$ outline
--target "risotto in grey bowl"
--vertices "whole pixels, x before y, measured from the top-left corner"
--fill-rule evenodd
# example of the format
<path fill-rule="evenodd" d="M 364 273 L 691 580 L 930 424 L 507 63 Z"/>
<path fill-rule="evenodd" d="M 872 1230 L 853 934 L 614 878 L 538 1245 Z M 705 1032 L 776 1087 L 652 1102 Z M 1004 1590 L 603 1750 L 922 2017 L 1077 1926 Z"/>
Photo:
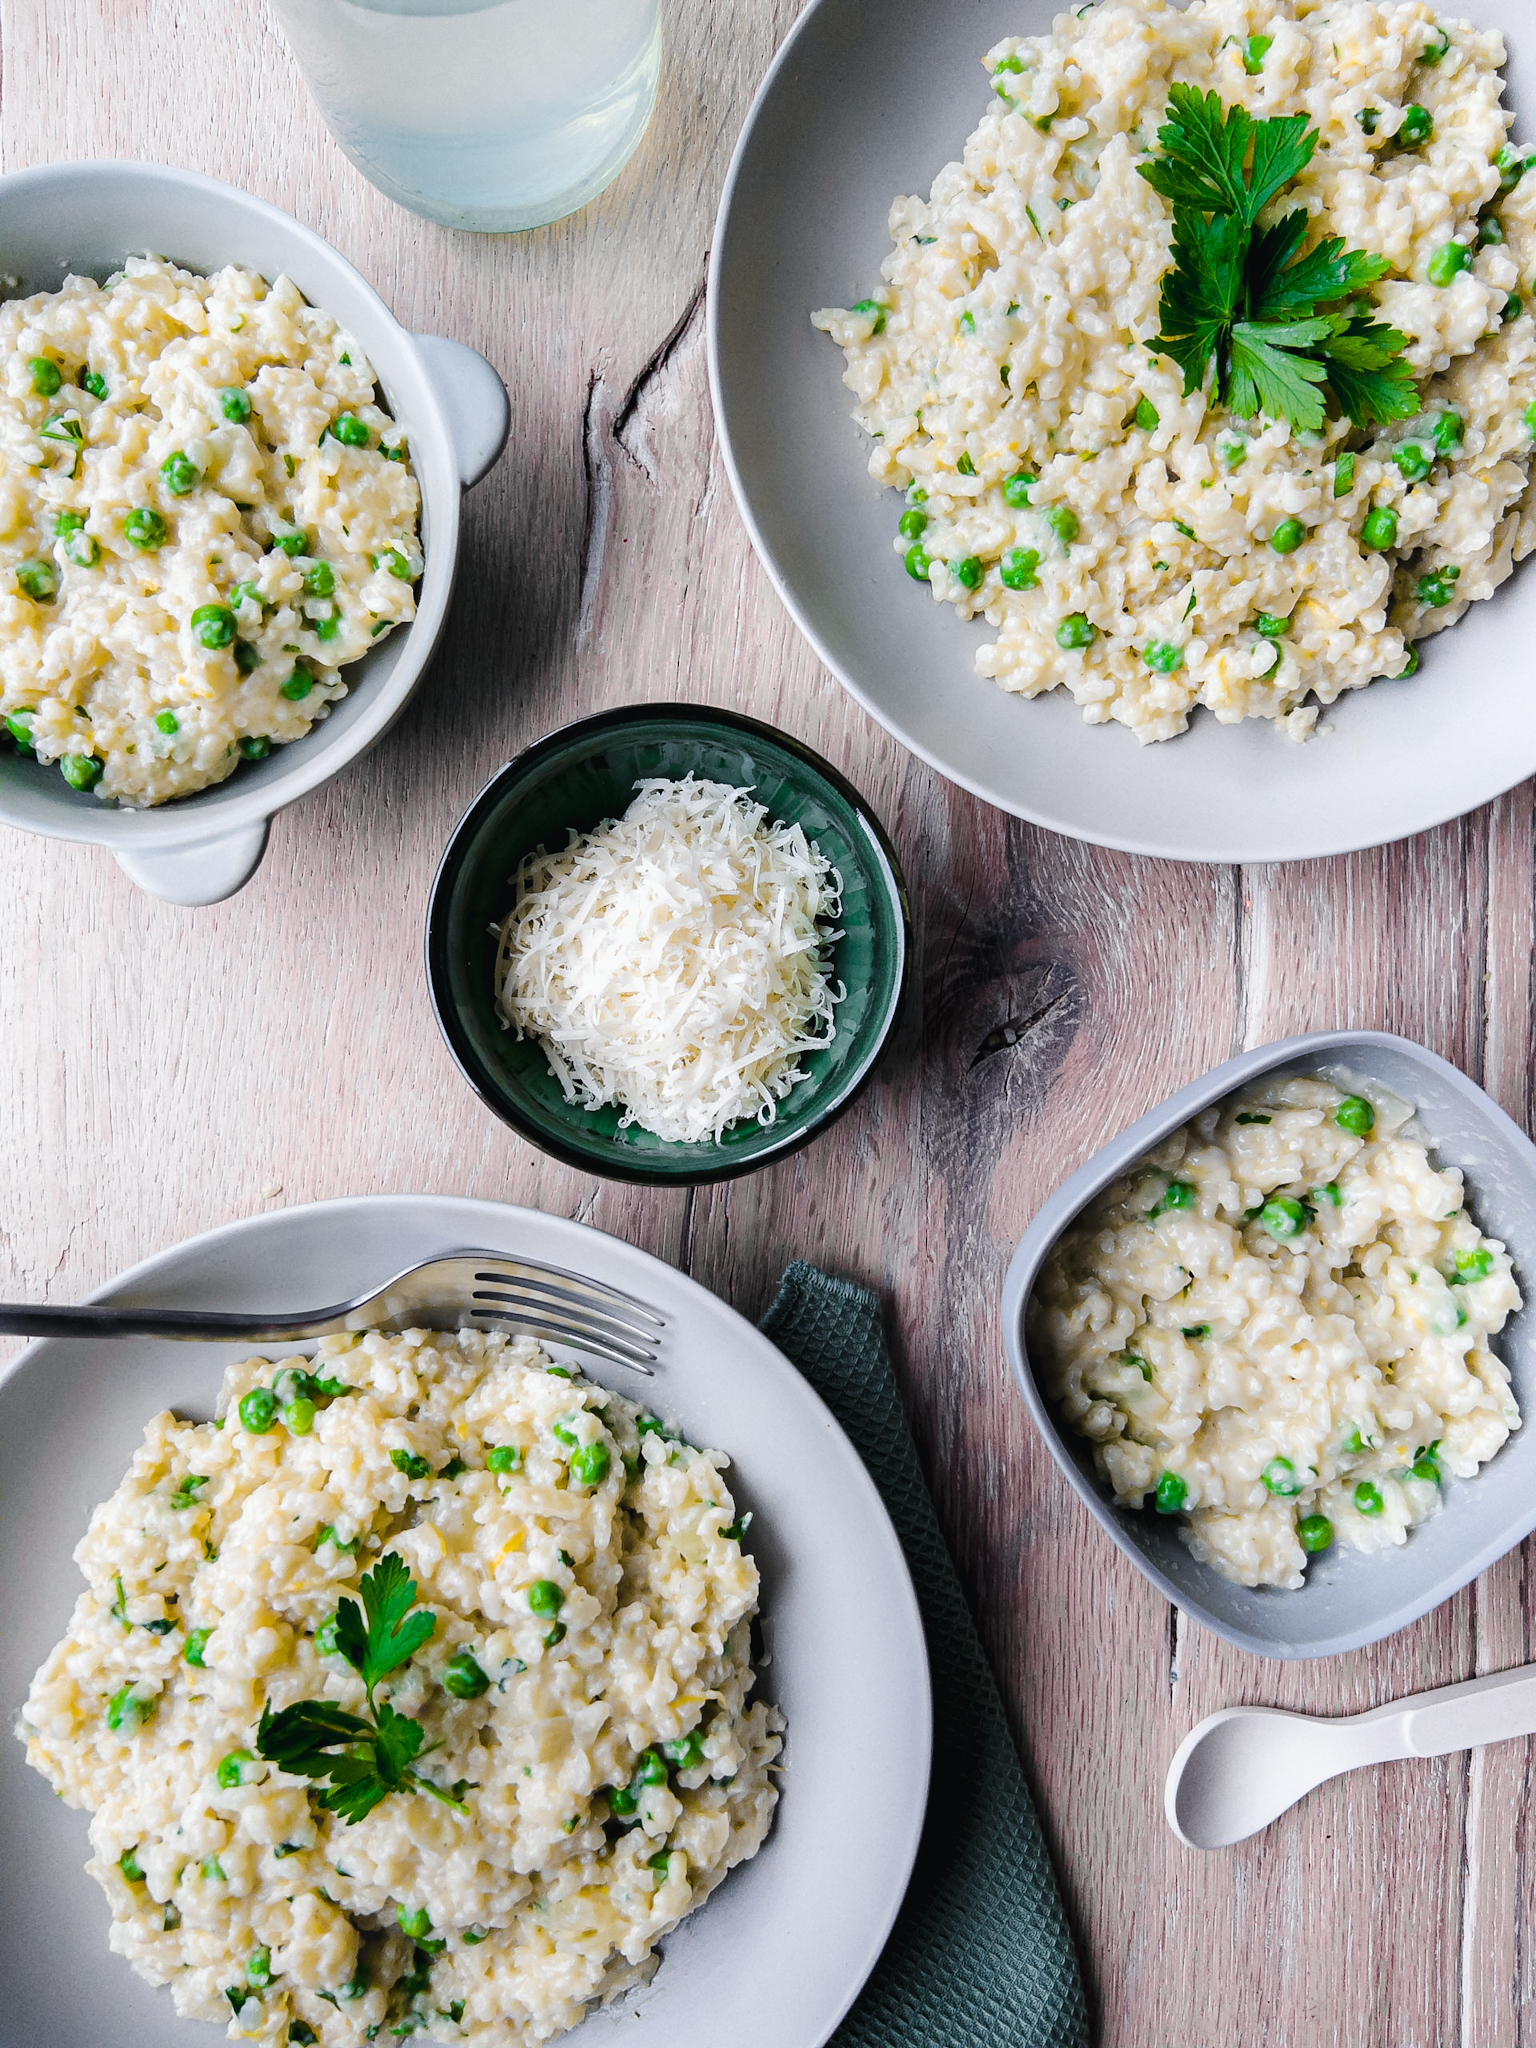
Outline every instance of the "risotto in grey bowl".
<path fill-rule="evenodd" d="M 1411 0 L 1344 0 L 1326 12 L 1301 0 L 1115 0 L 1057 15 L 1036 0 L 979 0 L 963 19 L 901 0 L 873 14 L 850 0 L 818 0 L 784 48 L 744 133 L 722 208 L 711 283 L 712 379 L 723 444 L 750 531 L 777 588 L 829 666 L 890 730 L 951 778 L 1004 808 L 1084 839 L 1174 857 L 1230 860 L 1314 856 L 1403 836 L 1480 803 L 1536 766 L 1526 515 L 1536 361 L 1522 112 L 1535 90 L 1525 10 L 1506 0 L 1454 12 Z M 1168 131 L 1181 92 L 1208 96 L 1218 122 L 1252 121 L 1296 151 L 1238 236 L 1239 292 L 1205 362 L 1192 359 L 1168 289 L 1229 216 L 1177 199 Z M 1337 290 L 1295 301 L 1285 343 L 1295 419 L 1266 370 L 1249 404 L 1241 323 L 1277 330 L 1255 249 L 1288 219 L 1301 227 L 1285 254 L 1341 264 Z M 1355 368 L 1399 382 L 1393 403 L 1363 403 Z"/>
<path fill-rule="evenodd" d="M 1048 1201 L 1019 1246 L 1005 1284 L 1002 1327 L 1016 1378 L 1051 1453 L 1095 1519 L 1167 1597 L 1238 1646 L 1278 1658 L 1333 1654 L 1387 1636 L 1447 1598 L 1536 1527 L 1532 1498 L 1536 1444 L 1522 1428 L 1536 1380 L 1526 1288 L 1536 1241 L 1536 1148 L 1472 1081 L 1422 1047 L 1387 1034 L 1334 1032 L 1277 1042 L 1222 1064 L 1106 1145 Z"/>

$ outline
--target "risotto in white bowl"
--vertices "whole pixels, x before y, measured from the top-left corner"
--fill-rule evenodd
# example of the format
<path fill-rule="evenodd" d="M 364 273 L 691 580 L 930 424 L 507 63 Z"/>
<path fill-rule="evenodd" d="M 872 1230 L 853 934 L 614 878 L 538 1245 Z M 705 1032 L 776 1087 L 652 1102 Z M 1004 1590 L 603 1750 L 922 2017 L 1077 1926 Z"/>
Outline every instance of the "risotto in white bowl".
<path fill-rule="evenodd" d="M 1042 1390 L 1072 1430 L 1091 1441 L 1095 1465 L 1119 1505 L 1174 1517 L 1193 1555 L 1239 1585 L 1300 1588 L 1307 1560 L 1339 1542 L 1363 1552 L 1405 1543 L 1413 1526 L 1439 1511 L 1445 1478 L 1472 1478 L 1521 1424 L 1507 1369 L 1489 1343 L 1522 1302 L 1504 1245 L 1483 1236 L 1466 1210 L 1460 1172 L 1435 1165 L 1411 1106 L 1372 1081 L 1320 1076 L 1263 1081 L 1203 1111 L 1110 1185 L 1060 1239 L 1041 1270 L 1030 1308 L 1029 1341 Z"/>
<path fill-rule="evenodd" d="M 205 278 L 156 258 L 130 258 L 103 287 L 86 276 L 0 306 L 0 737 L 59 769 L 72 787 L 139 808 L 205 789 L 308 732 L 348 690 L 343 670 L 415 613 L 414 585 L 421 574 L 420 497 L 403 431 L 377 403 L 374 372 L 360 345 L 282 275 L 272 282 L 234 265 Z"/>
<path fill-rule="evenodd" d="M 112 1947 L 153 1983 L 169 1985 L 179 2013 L 224 2024 L 231 2038 L 343 2048 L 405 2036 L 502 2048 L 547 2040 L 656 1969 L 658 1942 L 765 1840 L 775 1805 L 781 1715 L 750 1696 L 758 1578 L 718 1452 L 692 1446 L 658 1418 L 553 1363 L 534 1341 L 471 1332 L 324 1339 L 315 1359 L 248 1360 L 229 1369 L 214 1423 L 155 1417 L 121 1487 L 98 1508 L 75 1555 L 87 1580 L 68 1630 L 35 1678 L 20 1724 L 29 1758 L 68 1803 L 91 1810 L 92 1872 L 112 1906 Z"/>
<path fill-rule="evenodd" d="M 1536 421 L 1536 190 L 1502 98 L 1503 37 L 1417 0 L 1109 0 L 1059 15 L 1050 34 L 1002 40 L 984 58 L 992 89 L 978 127 L 926 196 L 897 196 L 889 215 L 893 248 L 866 299 L 813 316 L 843 350 L 875 481 L 906 493 L 895 549 L 933 598 L 995 629 L 975 657 L 979 673 L 1026 697 L 1065 687 L 1091 722 L 1120 721 L 1146 743 L 1179 734 L 1202 703 L 1224 724 L 1262 717 L 1301 740 L 1341 693 L 1414 670 L 1418 644 L 1493 592 L 1536 542 L 1527 491 Z M 1181 88 L 1207 99 L 1245 160 L 1234 117 L 1251 119 L 1301 158 L 1242 234 L 1234 273 L 1222 271 L 1221 214 L 1169 199 L 1170 126 Z M 1317 293 L 1271 290 L 1285 254 L 1333 267 Z M 1212 324 L 1201 350 L 1188 344 L 1197 316 L 1168 297 L 1189 282 Z M 1259 391 L 1245 397 L 1237 358 L 1248 344 Z M 1296 240 L 1264 245 L 1291 219 Z M 1228 282 L 1200 274 L 1201 250 Z"/>

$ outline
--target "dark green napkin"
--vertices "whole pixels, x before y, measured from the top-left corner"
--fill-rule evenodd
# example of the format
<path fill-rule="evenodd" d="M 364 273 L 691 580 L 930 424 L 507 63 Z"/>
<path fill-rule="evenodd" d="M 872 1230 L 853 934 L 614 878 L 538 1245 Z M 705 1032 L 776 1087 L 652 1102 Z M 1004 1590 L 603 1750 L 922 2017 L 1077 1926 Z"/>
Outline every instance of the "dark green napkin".
<path fill-rule="evenodd" d="M 934 1759 L 927 1817 L 908 1894 L 879 1962 L 828 2048 L 1082 2048 L 1088 2034 L 1079 1968 L 1044 1844 L 999 1697 L 931 1504 L 894 1382 L 875 1293 L 796 1261 L 760 1326 L 822 1396 L 864 1460 L 891 1516 L 915 1585 L 927 1639 L 933 1688 Z"/>

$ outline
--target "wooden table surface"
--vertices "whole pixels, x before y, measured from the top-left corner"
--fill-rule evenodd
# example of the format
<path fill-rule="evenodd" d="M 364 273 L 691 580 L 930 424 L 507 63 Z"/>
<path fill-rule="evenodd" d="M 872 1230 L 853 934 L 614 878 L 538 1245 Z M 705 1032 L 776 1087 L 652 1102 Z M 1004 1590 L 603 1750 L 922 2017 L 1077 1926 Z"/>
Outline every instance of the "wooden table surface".
<path fill-rule="evenodd" d="M 65 1301 L 183 1236 L 280 1205 L 373 1191 L 446 1191 L 543 1206 L 635 1241 L 757 1316 L 794 1256 L 879 1288 L 927 1472 L 1003 1688 L 1060 1873 L 1103 2048 L 1514 2048 L 1536 2034 L 1527 1744 L 1390 1767 L 1328 1786 L 1252 1844 L 1206 1857 L 1179 1847 L 1161 1819 L 1161 1776 L 1180 1737 L 1207 1712 L 1240 1701 L 1347 1712 L 1532 1657 L 1532 1546 L 1512 1554 L 1433 1615 L 1368 1653 L 1287 1667 L 1235 1652 L 1170 1609 L 1094 1529 L 1036 1438 L 1004 1365 L 995 1303 L 1012 1246 L 1046 1195 L 1099 1144 L 1174 1088 L 1241 1048 L 1299 1030 L 1350 1025 L 1406 1032 L 1459 1065 L 1531 1126 L 1532 786 L 1431 835 L 1344 860 L 1240 869 L 1174 865 L 1081 847 L 988 809 L 909 757 L 847 698 L 799 639 L 750 553 L 711 434 L 701 300 L 716 201 L 735 134 L 797 0 L 672 1 L 658 117 L 622 180 L 581 216 L 527 237 L 474 237 L 423 223 L 377 195 L 333 146 L 262 0 L 190 8 L 176 0 L 0 0 L 0 168 L 86 156 L 144 157 L 217 174 L 290 210 L 353 260 L 407 325 L 460 337 L 496 363 L 512 395 L 509 451 L 468 501 L 457 599 L 440 655 L 404 718 L 374 752 L 276 821 L 267 860 L 242 894 L 214 910 L 178 911 L 135 891 L 104 852 L 7 834 L 0 843 L 0 1293 Z M 736 705 L 819 746 L 869 796 L 892 830 L 912 884 L 922 971 L 893 1058 L 857 1109 L 809 1151 L 744 1181 L 698 1193 L 630 1190 L 564 1170 L 514 1139 L 462 1084 L 434 1028 L 419 958 L 429 880 L 453 823 L 488 776 L 526 743 L 569 717 L 644 698 Z M 989 1035 L 1061 998 L 1014 1046 L 977 1059 Z"/>

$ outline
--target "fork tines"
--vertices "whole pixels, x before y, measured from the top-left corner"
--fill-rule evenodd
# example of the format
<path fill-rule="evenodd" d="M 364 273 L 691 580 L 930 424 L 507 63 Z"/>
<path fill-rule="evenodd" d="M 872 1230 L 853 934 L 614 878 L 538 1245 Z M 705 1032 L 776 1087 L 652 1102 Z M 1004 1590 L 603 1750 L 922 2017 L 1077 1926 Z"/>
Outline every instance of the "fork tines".
<path fill-rule="evenodd" d="M 475 1270 L 470 1312 L 476 1320 L 510 1323 L 650 1376 L 658 1357 L 657 1344 L 666 1319 L 630 1296 L 599 1281 L 550 1267 L 485 1263 Z"/>

